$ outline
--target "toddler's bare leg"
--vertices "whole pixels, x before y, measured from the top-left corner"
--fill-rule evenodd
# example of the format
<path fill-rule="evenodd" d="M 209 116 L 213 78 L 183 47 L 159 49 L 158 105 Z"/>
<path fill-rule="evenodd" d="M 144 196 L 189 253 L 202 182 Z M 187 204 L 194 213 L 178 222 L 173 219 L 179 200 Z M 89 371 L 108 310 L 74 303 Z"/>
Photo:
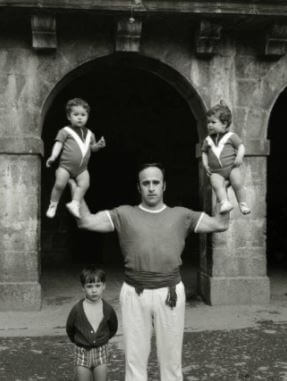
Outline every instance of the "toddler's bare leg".
<path fill-rule="evenodd" d="M 76 218 L 80 218 L 80 203 L 84 196 L 88 188 L 89 188 L 90 180 L 89 174 L 87 170 L 86 170 L 76 177 L 76 181 L 77 185 L 74 189 L 74 192 L 72 192 L 72 200 L 70 203 L 66 204 L 66 206 L 71 214 L 73 214 Z"/>
<path fill-rule="evenodd" d="M 58 203 L 63 192 L 70 178 L 70 176 L 69 172 L 65 169 L 61 167 L 59 167 L 56 171 L 56 180 L 54 186 L 52 190 L 51 197 L 51 201 L 54 202 Z"/>
<path fill-rule="evenodd" d="M 210 177 L 210 181 L 213 189 L 216 195 L 218 202 L 221 202 L 227 200 L 227 194 L 225 186 L 225 180 L 221 175 L 213 173 Z"/>
<path fill-rule="evenodd" d="M 75 372 L 75 376 L 74 381 L 92 381 L 92 371 L 88 368 L 81 366 L 77 366 Z"/>
<path fill-rule="evenodd" d="M 238 202 L 240 209 L 243 214 L 248 214 L 250 213 L 250 209 L 247 204 L 246 201 L 246 193 L 241 174 L 240 168 L 236 167 L 237 168 L 233 168 L 230 174 L 230 179 L 231 185 L 235 193 L 236 198 Z"/>
<path fill-rule="evenodd" d="M 233 206 L 232 205 L 228 199 L 226 188 L 226 183 L 225 178 L 218 174 L 212 174 L 210 177 L 212 187 L 216 195 L 217 199 L 220 204 L 220 207 L 219 212 L 223 214 L 232 210 Z"/>
<path fill-rule="evenodd" d="M 76 179 L 77 187 L 75 190 L 73 197 L 73 200 L 78 201 L 78 202 L 82 200 L 90 185 L 90 179 L 89 172 L 86 170 L 79 175 L 78 175 Z"/>
<path fill-rule="evenodd" d="M 94 368 L 93 372 L 94 380 L 99 381 L 106 381 L 107 379 L 107 366 L 108 365 L 104 364 L 99 366 L 95 368 Z"/>

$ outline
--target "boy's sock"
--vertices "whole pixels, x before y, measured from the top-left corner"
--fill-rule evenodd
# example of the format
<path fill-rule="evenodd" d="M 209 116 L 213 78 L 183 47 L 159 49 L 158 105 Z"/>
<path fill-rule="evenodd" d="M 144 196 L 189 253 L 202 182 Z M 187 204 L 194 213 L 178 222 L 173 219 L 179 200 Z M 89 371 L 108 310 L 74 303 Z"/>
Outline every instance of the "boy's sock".
<path fill-rule="evenodd" d="M 49 207 L 46 213 L 46 216 L 49 218 L 54 218 L 54 217 L 56 213 L 58 202 L 52 201 L 50 201 Z"/>
<path fill-rule="evenodd" d="M 73 200 L 71 202 L 66 204 L 66 206 L 70 213 L 76 217 L 76 218 L 80 218 L 80 205 L 79 201 Z"/>

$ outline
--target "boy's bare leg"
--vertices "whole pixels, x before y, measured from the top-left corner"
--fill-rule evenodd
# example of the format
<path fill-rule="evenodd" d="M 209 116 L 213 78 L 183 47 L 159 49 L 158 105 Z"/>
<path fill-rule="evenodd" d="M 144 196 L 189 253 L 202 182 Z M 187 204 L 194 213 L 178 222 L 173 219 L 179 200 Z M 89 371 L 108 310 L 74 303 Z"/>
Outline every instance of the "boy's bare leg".
<path fill-rule="evenodd" d="M 241 173 L 240 168 L 236 167 L 237 168 L 233 168 L 230 174 L 230 179 L 231 185 L 235 193 L 236 198 L 238 202 L 240 209 L 243 214 L 248 214 L 250 213 L 250 209 L 247 204 L 246 201 L 246 192 L 245 187 L 244 187 Z"/>
<path fill-rule="evenodd" d="M 94 380 L 99 381 L 107 381 L 107 366 L 108 365 L 104 364 L 99 366 L 95 368 L 94 368 L 93 372 Z"/>
<path fill-rule="evenodd" d="M 75 376 L 74 381 L 92 381 L 92 371 L 88 368 L 80 366 L 77 366 L 75 370 Z"/>

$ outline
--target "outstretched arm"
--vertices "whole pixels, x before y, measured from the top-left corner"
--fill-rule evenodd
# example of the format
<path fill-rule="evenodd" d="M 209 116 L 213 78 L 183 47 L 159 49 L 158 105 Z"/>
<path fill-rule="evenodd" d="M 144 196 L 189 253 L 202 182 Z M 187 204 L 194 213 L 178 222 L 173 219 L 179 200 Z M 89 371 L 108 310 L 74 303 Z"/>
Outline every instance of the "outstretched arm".
<path fill-rule="evenodd" d="M 87 230 L 105 233 L 106 232 L 110 232 L 114 231 L 114 227 L 109 216 L 107 211 L 102 211 L 98 212 L 95 214 L 91 214 L 87 206 L 86 202 L 82 199 L 80 206 L 80 219 L 77 219 L 77 223 L 79 228 L 85 229 Z"/>
<path fill-rule="evenodd" d="M 204 213 L 203 214 L 200 220 L 195 232 L 198 233 L 207 233 L 218 232 L 222 232 L 227 230 L 229 226 L 230 217 L 230 213 L 220 214 L 217 209 L 215 216 L 210 216 Z"/>

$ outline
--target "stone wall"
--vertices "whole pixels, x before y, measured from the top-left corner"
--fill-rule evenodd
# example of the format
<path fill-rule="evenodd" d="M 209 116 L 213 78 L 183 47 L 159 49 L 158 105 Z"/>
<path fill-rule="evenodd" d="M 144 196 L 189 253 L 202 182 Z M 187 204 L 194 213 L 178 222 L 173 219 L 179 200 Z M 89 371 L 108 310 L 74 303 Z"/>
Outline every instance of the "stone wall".
<path fill-rule="evenodd" d="M 216 53 L 206 56 L 198 55 L 194 42 L 195 30 L 187 19 L 158 17 L 144 19 L 140 39 L 132 53 L 136 56 L 135 64 L 155 73 L 168 82 L 185 98 L 198 123 L 199 144 L 205 135 L 204 111 L 222 98 L 232 107 L 234 119 L 233 129 L 243 137 L 247 147 L 247 156 L 245 165 L 248 200 L 252 209 L 251 217 L 242 217 L 236 208 L 232 215 L 232 223 L 228 232 L 214 235 L 207 240 L 203 236 L 200 276 L 201 290 L 207 301 L 213 304 L 248 304 L 269 302 L 269 283 L 266 275 L 265 232 L 266 158 L 268 154 L 267 127 L 272 106 L 287 82 L 285 56 L 270 60 L 258 55 L 256 40 L 245 37 L 236 31 L 221 35 Z M 43 158 L 43 148 L 41 140 L 42 128 L 46 113 L 54 97 L 71 81 L 90 68 L 95 60 L 115 54 L 116 37 L 115 18 L 108 15 L 100 17 L 92 13 L 60 13 L 56 15 L 55 46 L 51 49 L 37 49 L 32 47 L 31 13 L 18 10 L 0 14 L 0 22 L 5 32 L 0 34 L 0 178 L 0 237 L 0 309 L 40 309 L 41 295 L 39 280 L 40 272 L 40 187 L 41 181 L 40 162 Z M 210 212 L 210 196 L 205 187 L 204 205 Z M 132 54 L 124 43 L 121 54 Z M 232 202 L 236 204 L 231 191 Z"/>

